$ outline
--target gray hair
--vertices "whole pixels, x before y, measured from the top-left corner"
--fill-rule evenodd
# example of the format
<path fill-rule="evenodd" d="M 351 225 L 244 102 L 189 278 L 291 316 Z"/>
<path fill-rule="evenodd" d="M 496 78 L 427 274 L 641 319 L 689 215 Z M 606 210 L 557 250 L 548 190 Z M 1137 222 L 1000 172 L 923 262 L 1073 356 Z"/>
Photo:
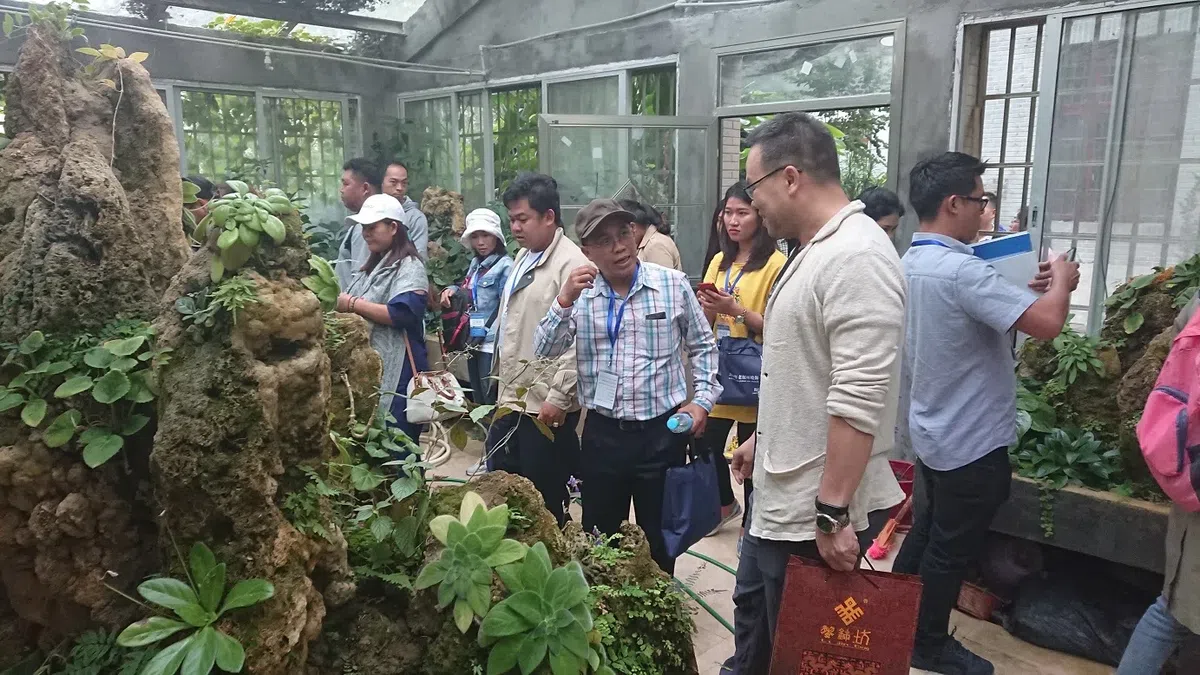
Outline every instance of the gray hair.
<path fill-rule="evenodd" d="M 793 112 L 780 114 L 761 124 L 748 136 L 747 143 L 749 147 L 759 147 L 763 162 L 770 169 L 791 165 L 810 175 L 815 180 L 822 183 L 840 183 L 840 169 L 836 145 L 833 137 L 823 122 L 809 114 Z"/>

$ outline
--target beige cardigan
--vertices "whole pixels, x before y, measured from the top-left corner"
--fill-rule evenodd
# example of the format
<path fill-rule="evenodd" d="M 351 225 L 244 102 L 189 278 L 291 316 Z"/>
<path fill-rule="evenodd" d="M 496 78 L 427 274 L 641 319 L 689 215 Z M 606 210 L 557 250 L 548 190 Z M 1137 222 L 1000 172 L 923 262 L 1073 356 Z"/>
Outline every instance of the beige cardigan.
<path fill-rule="evenodd" d="M 493 374 L 498 380 L 498 404 L 523 409 L 527 414 L 537 415 L 543 402 L 548 401 L 560 409 L 571 411 L 579 409 L 576 393 L 577 379 L 575 346 L 570 347 L 560 358 L 552 360 L 538 359 L 534 353 L 534 336 L 537 325 L 546 314 L 572 271 L 577 267 L 590 263 L 582 251 L 560 228 L 549 246 L 528 273 L 516 281 L 512 295 L 501 309 L 500 327 L 493 364 Z M 512 268 L 514 275 L 531 252 L 524 248 L 518 255 Z"/>
<path fill-rule="evenodd" d="M 764 539 L 798 541 L 815 539 L 815 500 L 824 469 L 829 415 L 841 417 L 857 430 L 876 436 L 867 470 L 850 505 L 852 524 L 858 532 L 867 528 L 867 512 L 896 505 L 905 498 L 888 464 L 887 452 L 892 448 L 899 392 L 900 350 L 904 328 L 905 285 L 899 257 L 886 235 L 855 201 L 836 214 L 782 272 L 767 304 L 754 475 L 754 504 L 750 533 Z"/>

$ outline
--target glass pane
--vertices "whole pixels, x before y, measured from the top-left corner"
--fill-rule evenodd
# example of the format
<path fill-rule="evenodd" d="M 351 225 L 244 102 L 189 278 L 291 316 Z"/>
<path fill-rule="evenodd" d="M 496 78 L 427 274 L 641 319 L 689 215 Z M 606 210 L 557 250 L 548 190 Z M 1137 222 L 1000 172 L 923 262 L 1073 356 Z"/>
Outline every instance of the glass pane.
<path fill-rule="evenodd" d="M 635 115 L 647 115 L 670 116 L 676 115 L 676 67 L 672 65 L 663 67 L 634 71 L 629 74 L 631 113 Z"/>
<path fill-rule="evenodd" d="M 235 177 L 248 177 L 257 180 L 260 174 L 257 158 L 257 118 L 256 103 L 254 95 L 183 90 L 180 94 L 181 100 L 186 165 L 190 174 L 199 174 L 218 182 Z"/>
<path fill-rule="evenodd" d="M 494 92 L 490 94 L 493 134 L 493 184 L 497 192 L 502 192 L 508 184 L 522 172 L 530 172 L 538 170 L 538 131 L 537 122 L 541 109 L 541 86 Z"/>
<path fill-rule="evenodd" d="M 343 131 L 343 105 L 341 101 L 283 98 L 266 98 L 264 102 L 270 129 L 272 154 L 278 182 L 285 190 L 309 192 L 309 216 L 315 222 L 338 221 L 344 215 L 338 191 L 326 191 L 323 186 L 340 178 L 346 155 Z"/>
<path fill-rule="evenodd" d="M 483 206 L 486 202 L 484 175 L 484 92 L 458 94 L 461 189 L 468 210 Z"/>
<path fill-rule="evenodd" d="M 986 94 L 1001 94 L 1006 93 L 1008 84 L 1008 70 L 1012 33 L 1012 29 L 1006 28 L 989 31 L 988 37 L 987 74 Z"/>
<path fill-rule="evenodd" d="M 543 152 L 549 155 L 550 172 L 558 180 L 565 222 L 570 222 L 581 207 L 597 197 L 611 197 L 621 191 L 628 192 L 631 188 L 665 214 L 674 229 L 674 235 L 688 273 L 697 277 L 705 249 L 710 212 L 706 214 L 711 188 L 703 171 L 711 140 L 706 129 L 568 126 L 551 126 Z M 679 171 L 681 162 L 690 169 Z"/>
<path fill-rule="evenodd" d="M 1119 160 L 1111 218 L 1114 246 L 1110 252 L 1104 290 L 1110 292 L 1130 276 L 1146 273 L 1157 266 L 1167 266 L 1200 251 L 1200 188 L 1196 181 L 1200 160 L 1195 159 L 1194 140 L 1188 138 L 1200 120 L 1200 101 L 1195 94 L 1200 83 L 1193 76 L 1196 47 L 1196 5 L 1142 10 L 1135 13 L 1127 96 L 1118 144 Z M 1115 245 L 1119 235 L 1128 232 L 1131 245 L 1118 250 Z"/>
<path fill-rule="evenodd" d="M 1011 76 L 1010 91 L 1014 93 L 1025 93 L 1035 91 L 1037 86 L 1038 67 L 1041 26 L 1022 26 L 1015 29 L 1015 38 L 1013 46 L 1012 72 Z"/>
<path fill-rule="evenodd" d="M 581 114 L 614 115 L 620 114 L 619 103 L 619 77 L 614 76 L 577 81 L 547 84 L 548 95 L 547 112 L 553 114 Z"/>
<path fill-rule="evenodd" d="M 814 44 L 793 48 L 720 57 L 720 105 L 733 105 L 789 101 L 799 101 L 840 96 L 889 93 L 891 88 L 893 56 L 893 35 L 860 38 L 845 41 Z"/>
<path fill-rule="evenodd" d="M 839 154 L 842 187 L 848 196 L 855 197 L 868 187 L 886 184 L 887 178 L 889 125 L 889 107 L 820 111 L 813 114 L 835 130 Z M 744 176 L 745 139 L 752 130 L 774 115 L 762 115 L 740 120 L 743 130 L 741 175 Z"/>
<path fill-rule="evenodd" d="M 453 144 L 453 119 L 450 96 L 422 101 L 405 101 L 404 106 L 403 134 L 405 154 L 409 163 L 410 194 L 418 200 L 426 187 L 433 185 L 455 189 L 455 174 Z"/>

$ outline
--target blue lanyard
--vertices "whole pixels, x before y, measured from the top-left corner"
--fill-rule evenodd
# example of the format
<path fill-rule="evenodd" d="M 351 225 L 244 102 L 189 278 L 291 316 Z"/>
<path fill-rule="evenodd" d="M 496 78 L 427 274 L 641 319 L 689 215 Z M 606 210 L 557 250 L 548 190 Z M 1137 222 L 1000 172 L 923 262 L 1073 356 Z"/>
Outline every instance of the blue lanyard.
<path fill-rule="evenodd" d="M 745 264 L 731 285 L 730 282 L 730 274 L 733 264 L 731 263 L 730 267 L 725 270 L 725 287 L 724 289 L 725 293 L 731 295 L 736 288 L 742 277 L 745 273 Z"/>
<path fill-rule="evenodd" d="M 615 347 L 626 307 L 634 291 L 640 269 L 640 264 L 635 269 L 629 291 L 614 315 L 615 294 L 610 287 L 606 326 L 608 339 L 610 343 L 610 365 L 615 359 Z"/>
<path fill-rule="evenodd" d="M 943 242 L 930 239 L 925 239 L 911 242 L 911 246 L 915 247 L 918 246 L 939 246 L 944 248 L 951 249 L 951 247 Z"/>

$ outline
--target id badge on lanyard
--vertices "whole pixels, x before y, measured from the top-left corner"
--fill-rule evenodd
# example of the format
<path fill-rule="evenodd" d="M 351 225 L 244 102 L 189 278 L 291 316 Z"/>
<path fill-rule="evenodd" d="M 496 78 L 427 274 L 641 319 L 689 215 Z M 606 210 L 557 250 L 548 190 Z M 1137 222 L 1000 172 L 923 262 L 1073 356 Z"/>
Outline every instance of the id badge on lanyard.
<path fill-rule="evenodd" d="M 488 331 L 487 326 L 489 315 L 481 312 L 471 312 L 469 316 L 470 326 L 470 338 L 481 339 L 486 337 Z"/>

